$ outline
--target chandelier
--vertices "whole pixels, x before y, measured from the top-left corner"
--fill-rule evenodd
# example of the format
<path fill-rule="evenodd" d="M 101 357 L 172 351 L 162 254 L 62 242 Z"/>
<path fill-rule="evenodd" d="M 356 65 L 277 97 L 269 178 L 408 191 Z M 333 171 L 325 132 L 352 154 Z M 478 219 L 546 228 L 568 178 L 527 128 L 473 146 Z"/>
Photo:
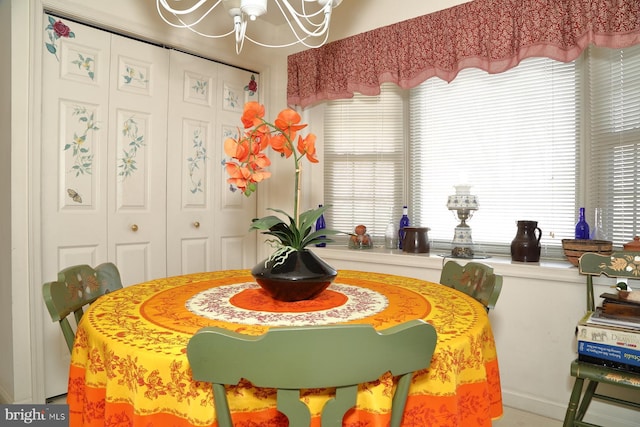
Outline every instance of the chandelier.
<path fill-rule="evenodd" d="M 299 43 L 310 48 L 317 48 L 326 43 L 329 33 L 329 27 L 332 9 L 340 4 L 342 0 L 271 0 L 278 8 L 295 37 L 295 41 L 278 45 L 265 44 L 250 37 L 246 34 L 247 25 L 249 21 L 254 21 L 259 17 L 267 13 L 267 0 L 156 0 L 157 10 L 162 19 L 169 25 L 178 28 L 186 28 L 199 35 L 210 38 L 222 38 L 235 33 L 236 51 L 237 55 L 241 52 L 245 39 L 259 46 L 271 48 L 289 47 Z M 203 30 L 206 23 L 202 21 L 221 4 L 233 21 L 233 25 L 222 29 Z M 298 7 L 293 7 L 292 2 L 299 3 Z"/>

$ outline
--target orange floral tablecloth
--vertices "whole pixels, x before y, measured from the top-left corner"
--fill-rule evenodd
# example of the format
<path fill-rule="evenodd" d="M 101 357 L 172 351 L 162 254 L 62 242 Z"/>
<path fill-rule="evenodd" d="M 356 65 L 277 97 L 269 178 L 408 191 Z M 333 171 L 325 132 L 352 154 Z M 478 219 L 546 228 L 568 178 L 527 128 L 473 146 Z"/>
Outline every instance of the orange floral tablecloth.
<path fill-rule="evenodd" d="M 195 274 L 155 280 L 126 288 L 103 296 L 88 309 L 79 325 L 72 354 L 68 392 L 71 426 L 142 426 L 169 427 L 216 426 L 211 385 L 193 381 L 186 355 L 187 340 L 202 326 L 218 326 L 250 335 L 262 335 L 270 326 L 340 323 L 370 323 L 380 330 L 417 318 L 424 319 L 434 325 L 438 334 L 438 341 L 430 368 L 414 375 L 402 426 L 422 427 L 429 426 L 491 426 L 491 420 L 502 415 L 502 402 L 497 355 L 490 323 L 484 308 L 472 298 L 442 285 L 399 276 L 341 270 L 328 291 L 315 300 L 290 303 L 273 302 L 261 292 L 247 269 Z M 242 382 L 230 391 L 230 404 L 236 426 L 287 426 L 286 418 L 275 410 L 275 390 L 254 388 L 250 383 Z M 345 416 L 344 426 L 387 426 L 394 378 L 388 375 L 375 382 L 362 385 L 359 391 L 357 407 Z M 302 398 L 312 407 L 314 425 L 319 426 L 319 411 L 330 390 L 304 392 Z"/>

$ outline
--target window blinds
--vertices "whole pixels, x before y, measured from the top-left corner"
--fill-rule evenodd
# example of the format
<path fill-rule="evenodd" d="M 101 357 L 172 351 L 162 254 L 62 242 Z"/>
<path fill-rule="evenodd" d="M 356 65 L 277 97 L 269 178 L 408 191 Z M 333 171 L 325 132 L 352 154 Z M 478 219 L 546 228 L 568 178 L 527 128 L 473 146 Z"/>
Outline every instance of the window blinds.
<path fill-rule="evenodd" d="M 534 220 L 543 231 L 542 245 L 560 247 L 560 238 L 573 238 L 576 187 L 578 120 L 576 116 L 576 67 L 573 63 L 565 64 L 542 58 L 524 60 L 518 67 L 501 74 L 491 75 L 476 69 L 465 70 L 450 84 L 433 78 L 410 92 L 410 191 L 414 217 L 424 225 L 432 228 L 431 236 L 433 240 L 451 241 L 454 229 L 458 222 L 446 208 L 447 196 L 455 193 L 453 186 L 460 183 L 472 184 L 471 192 L 479 197 L 480 207 L 468 224 L 472 227 L 474 242 L 481 245 L 502 246 L 502 252 L 508 252 L 516 231 L 516 220 Z"/>
<path fill-rule="evenodd" d="M 351 232 L 358 223 L 367 226 L 367 232 L 373 236 L 382 237 L 389 220 L 399 221 L 403 200 L 405 127 L 403 91 L 391 84 L 383 85 L 380 96 L 370 97 L 356 94 L 352 99 L 330 101 L 325 111 L 324 134 L 324 182 L 325 204 L 333 206 L 327 213 L 327 220 L 331 228 Z M 384 244 L 383 240 L 377 239 L 376 244 Z"/>
<path fill-rule="evenodd" d="M 622 50 L 598 48 L 590 48 L 590 55 L 588 79 L 589 91 L 588 104 L 590 145 L 590 155 L 587 172 L 589 180 L 589 203 L 591 208 L 602 208 L 603 227 L 598 237 L 613 241 L 618 246 L 629 241 L 639 233 L 640 177 L 640 45 Z"/>

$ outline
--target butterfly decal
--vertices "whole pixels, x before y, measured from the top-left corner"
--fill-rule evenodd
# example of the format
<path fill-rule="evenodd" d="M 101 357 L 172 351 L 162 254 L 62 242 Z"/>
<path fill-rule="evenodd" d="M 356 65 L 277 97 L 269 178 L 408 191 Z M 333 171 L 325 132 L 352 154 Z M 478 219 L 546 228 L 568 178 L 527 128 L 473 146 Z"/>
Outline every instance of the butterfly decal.
<path fill-rule="evenodd" d="M 74 202 L 78 203 L 82 203 L 82 199 L 81 197 L 75 190 L 71 189 L 67 189 L 67 192 L 69 196 Z"/>

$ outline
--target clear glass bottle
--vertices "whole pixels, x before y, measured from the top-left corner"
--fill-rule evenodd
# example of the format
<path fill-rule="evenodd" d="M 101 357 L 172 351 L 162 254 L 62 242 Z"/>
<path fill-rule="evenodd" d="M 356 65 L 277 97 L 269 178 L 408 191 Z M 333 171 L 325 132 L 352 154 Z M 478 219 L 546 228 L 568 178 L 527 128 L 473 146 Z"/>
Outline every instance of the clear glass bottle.
<path fill-rule="evenodd" d="M 585 208 L 581 207 L 579 210 L 579 219 L 576 225 L 575 230 L 575 239 L 590 239 L 589 226 L 585 218 Z"/>
<path fill-rule="evenodd" d="M 405 206 L 403 206 L 403 214 L 401 218 L 399 223 L 398 238 L 399 239 L 398 244 L 398 248 L 402 250 L 402 244 L 404 237 L 405 233 L 404 231 L 404 227 L 408 227 L 410 224 L 410 220 L 408 216 L 408 208 L 405 204 Z"/>
<path fill-rule="evenodd" d="M 592 240 L 608 240 L 607 236 L 604 230 L 603 219 L 603 208 L 595 208 L 594 215 L 594 223 L 592 228 L 591 226 L 591 236 L 590 236 Z"/>
<path fill-rule="evenodd" d="M 394 221 L 389 221 L 385 233 L 385 247 L 388 249 L 398 249 L 398 230 L 396 226 Z"/>
<path fill-rule="evenodd" d="M 326 228 L 326 224 L 325 219 L 323 214 L 321 214 L 319 218 L 316 220 L 316 224 L 315 227 L 316 231 Z M 318 243 L 314 246 L 319 247 L 326 247 L 326 243 L 322 242 L 324 243 Z M 317 207 L 321 208 L 323 204 L 321 204 Z"/>

